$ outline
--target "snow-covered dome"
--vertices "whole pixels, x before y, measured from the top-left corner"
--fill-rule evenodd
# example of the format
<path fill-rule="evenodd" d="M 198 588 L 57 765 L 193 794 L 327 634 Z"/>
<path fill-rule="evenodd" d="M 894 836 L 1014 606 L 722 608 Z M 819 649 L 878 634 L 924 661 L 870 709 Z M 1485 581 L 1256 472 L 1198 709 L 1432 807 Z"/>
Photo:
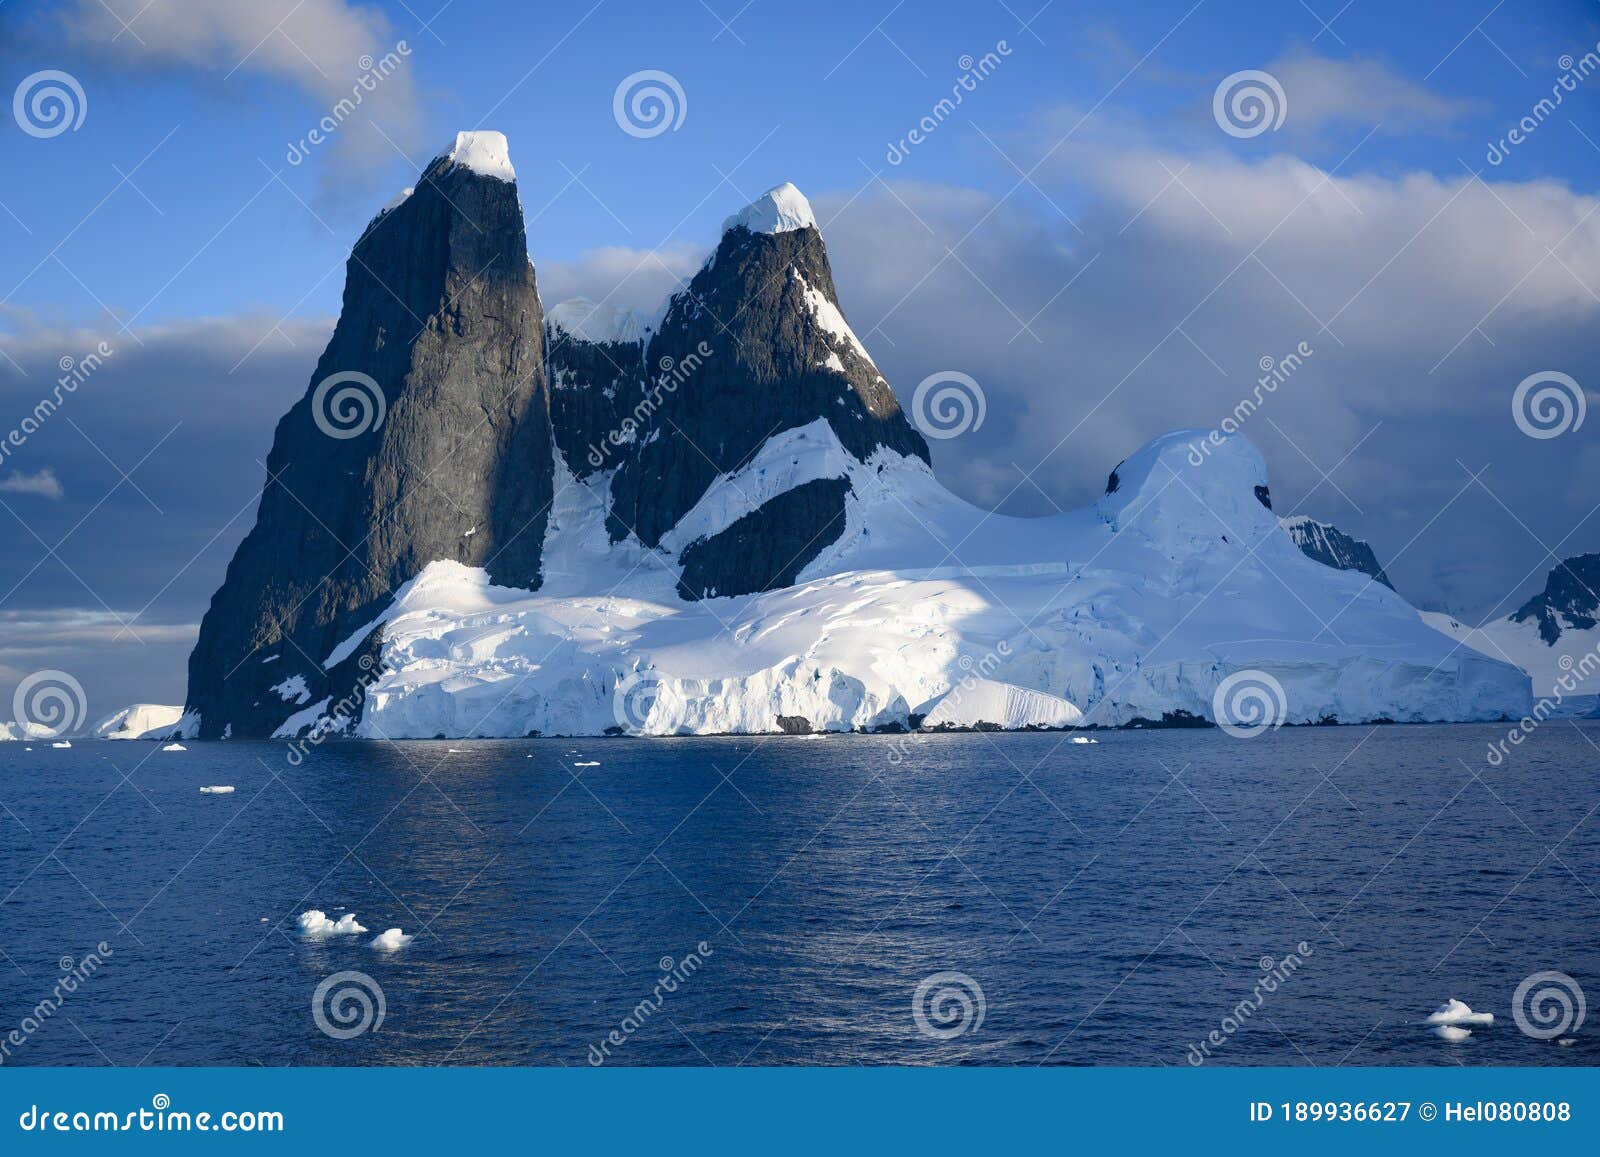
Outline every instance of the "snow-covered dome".
<path fill-rule="evenodd" d="M 1148 443 L 1116 467 L 1097 506 L 1098 513 L 1117 530 L 1136 529 L 1169 550 L 1199 540 L 1215 542 L 1222 536 L 1240 539 L 1246 547 L 1279 528 L 1270 509 L 1266 468 L 1260 452 L 1244 437 L 1191 429 L 1172 431 Z"/>
<path fill-rule="evenodd" d="M 794 184 L 786 182 L 769 190 L 741 211 L 727 218 L 723 224 L 723 233 L 741 226 L 754 233 L 775 234 L 817 225 L 811 206 L 805 197 Z"/>

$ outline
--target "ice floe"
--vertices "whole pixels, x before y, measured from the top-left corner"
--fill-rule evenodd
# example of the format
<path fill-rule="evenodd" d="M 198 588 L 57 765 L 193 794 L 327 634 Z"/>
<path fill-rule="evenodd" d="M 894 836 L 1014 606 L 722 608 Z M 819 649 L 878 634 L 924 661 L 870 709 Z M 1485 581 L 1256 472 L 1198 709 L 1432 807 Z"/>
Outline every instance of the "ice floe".
<path fill-rule="evenodd" d="M 298 917 L 298 926 L 302 935 L 311 938 L 319 938 L 336 935 L 351 935 L 367 932 L 367 928 L 359 924 L 354 913 L 347 913 L 336 921 L 330 920 L 324 911 L 312 908 Z"/>
<path fill-rule="evenodd" d="M 369 947 L 382 951 L 395 951 L 408 945 L 414 940 L 414 936 L 403 933 L 402 928 L 389 928 L 369 942 Z"/>
<path fill-rule="evenodd" d="M 1431 1025 L 1460 1026 L 1487 1026 L 1494 1024 L 1494 1014 L 1485 1012 L 1476 1012 L 1464 1002 L 1452 997 L 1427 1017 L 1424 1023 Z"/>

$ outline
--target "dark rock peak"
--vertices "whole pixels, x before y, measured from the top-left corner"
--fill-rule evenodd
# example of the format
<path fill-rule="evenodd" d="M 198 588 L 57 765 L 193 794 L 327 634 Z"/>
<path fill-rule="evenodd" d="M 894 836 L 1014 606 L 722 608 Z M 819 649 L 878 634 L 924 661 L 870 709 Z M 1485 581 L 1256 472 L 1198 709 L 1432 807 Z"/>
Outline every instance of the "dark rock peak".
<path fill-rule="evenodd" d="M 864 461 L 882 447 L 930 461 L 926 444 L 901 411 L 890 386 L 850 333 L 840 309 L 821 234 L 809 225 L 765 233 L 737 223 L 725 232 L 714 255 L 672 300 L 659 329 L 648 341 L 646 368 L 674 367 L 674 385 L 663 391 L 656 380 L 646 384 L 645 412 L 633 450 L 612 480 L 612 539 L 635 533 L 646 546 L 654 546 L 695 504 L 715 479 L 747 462 L 771 436 L 825 418 L 849 453 Z M 817 533 L 814 525 L 801 538 L 802 543 Z M 733 593 L 722 583 L 710 583 L 723 593 Z"/>
<path fill-rule="evenodd" d="M 1329 524 L 1323 523 L 1302 515 L 1280 520 L 1281 525 L 1300 549 L 1309 557 L 1335 569 L 1350 570 L 1365 574 L 1393 590 L 1393 586 L 1369 544 L 1346 534 Z M 1258 498 L 1265 487 L 1258 487 Z M 1271 502 L 1265 502 L 1269 510 Z"/>
<path fill-rule="evenodd" d="M 1600 618 L 1600 554 L 1587 554 L 1565 559 L 1549 572 L 1545 588 L 1509 617 L 1516 622 L 1537 620 L 1541 640 L 1552 646 L 1559 640 L 1563 627 L 1562 618 L 1575 629 L 1586 630 L 1595 627 Z"/>
<path fill-rule="evenodd" d="M 486 567 L 496 583 L 536 588 L 552 475 L 549 407 L 545 389 L 542 319 L 517 196 L 499 134 L 458 136 L 454 149 L 431 162 L 414 189 L 369 223 L 348 259 L 341 317 L 305 394 L 278 424 L 255 526 L 241 544 L 205 617 L 190 663 L 189 709 L 201 714 L 201 736 L 268 734 L 299 705 L 271 689 L 297 673 L 305 678 L 308 705 L 347 692 L 321 664 L 340 640 L 372 618 L 397 588 L 437 558 Z"/>

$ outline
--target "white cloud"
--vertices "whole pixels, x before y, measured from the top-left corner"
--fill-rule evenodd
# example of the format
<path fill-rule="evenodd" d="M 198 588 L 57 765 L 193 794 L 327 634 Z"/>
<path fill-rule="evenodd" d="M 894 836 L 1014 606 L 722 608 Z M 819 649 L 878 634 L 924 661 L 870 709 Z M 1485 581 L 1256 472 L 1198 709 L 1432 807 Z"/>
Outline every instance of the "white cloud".
<path fill-rule="evenodd" d="M 250 73 L 279 78 L 310 97 L 305 126 L 308 132 L 326 115 L 341 122 L 320 149 L 343 177 L 355 176 L 373 164 L 394 161 L 396 154 L 384 134 L 409 151 L 415 141 L 418 111 L 408 45 L 379 9 L 330 0 L 78 0 L 66 18 L 69 33 L 81 47 L 104 54 L 116 62 L 200 73 L 219 78 Z M 369 86 L 357 83 L 387 57 L 400 63 Z M 342 101 L 354 107 L 346 113 Z"/>
<path fill-rule="evenodd" d="M 1475 106 L 1472 101 L 1447 98 L 1402 75 L 1382 60 L 1367 58 L 1336 59 L 1301 50 L 1281 56 L 1264 69 L 1279 80 L 1287 96 L 1288 110 L 1285 128 L 1306 132 L 1330 125 L 1367 127 L 1381 122 L 1386 133 L 1445 129 Z"/>
<path fill-rule="evenodd" d="M 64 492 L 52 469 L 47 467 L 31 475 L 14 470 L 4 477 L 0 477 L 0 492 L 34 495 L 52 499 L 61 499 Z"/>
<path fill-rule="evenodd" d="M 619 246 L 602 247 L 586 251 L 574 260 L 538 262 L 535 251 L 536 269 L 541 299 L 547 309 L 562 300 L 583 296 L 621 308 L 634 308 L 650 315 L 684 282 L 694 275 L 707 255 L 707 247 L 681 244 L 658 250 L 636 249 Z M 530 238 L 530 245 L 537 248 L 537 238 Z"/>

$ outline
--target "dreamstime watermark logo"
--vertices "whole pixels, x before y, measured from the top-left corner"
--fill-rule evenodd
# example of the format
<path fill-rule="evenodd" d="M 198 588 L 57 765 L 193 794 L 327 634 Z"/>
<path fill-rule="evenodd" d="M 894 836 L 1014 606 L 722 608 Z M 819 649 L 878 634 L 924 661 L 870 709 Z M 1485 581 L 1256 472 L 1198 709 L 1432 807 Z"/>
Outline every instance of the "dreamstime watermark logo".
<path fill-rule="evenodd" d="M 1213 115 L 1218 126 L 1228 135 L 1241 139 L 1253 138 L 1269 131 L 1276 131 L 1284 122 L 1287 112 L 1286 94 L 1277 78 L 1268 72 L 1252 69 L 1235 72 L 1224 78 L 1216 88 L 1213 98 Z"/>
<path fill-rule="evenodd" d="M 77 358 L 64 354 L 57 363 L 61 374 L 50 394 L 39 399 L 28 414 L 0 441 L 0 462 L 22 447 L 62 405 L 67 395 L 74 394 L 116 351 L 107 341 L 101 341 L 89 352 Z"/>
<path fill-rule="evenodd" d="M 613 99 L 613 114 L 616 124 L 628 135 L 641 139 L 653 138 L 669 131 L 677 131 L 683 124 L 687 111 L 687 98 L 681 83 L 671 74 L 661 70 L 647 69 L 632 73 L 621 81 L 615 89 Z"/>
<path fill-rule="evenodd" d="M 932 1039 L 944 1041 L 981 1029 L 986 1013 L 986 998 L 980 983 L 968 974 L 958 971 L 941 971 L 924 978 L 915 988 L 911 1002 L 912 1018 L 919 1031 Z"/>
<path fill-rule="evenodd" d="M 33 73 L 23 79 L 14 92 L 13 113 L 18 126 L 28 135 L 42 139 L 52 138 L 81 127 L 87 115 L 87 97 L 76 77 L 64 71 L 51 69 Z"/>
<path fill-rule="evenodd" d="M 971 54 L 963 54 L 957 61 L 960 74 L 952 85 L 949 96 L 940 98 L 906 135 L 899 140 L 888 145 L 886 160 L 891 165 L 898 165 L 907 159 L 912 149 L 927 140 L 962 103 L 967 95 L 975 92 L 981 82 L 989 77 L 1013 51 L 1007 40 L 1000 39 L 993 50 L 976 59 Z"/>
<path fill-rule="evenodd" d="M 407 41 L 399 39 L 394 49 L 375 60 L 371 54 L 364 54 L 356 61 L 361 73 L 352 86 L 350 95 L 337 101 L 313 128 L 297 142 L 291 142 L 286 153 L 286 161 L 293 166 L 297 166 L 307 159 L 312 149 L 326 142 L 361 105 L 367 96 L 375 91 L 381 82 L 397 71 L 411 52 Z"/>
<path fill-rule="evenodd" d="M 1560 708 L 1567 696 L 1576 692 L 1592 677 L 1600 673 L 1600 644 L 1575 659 L 1571 654 L 1560 655 L 1556 663 L 1562 673 L 1555 680 L 1551 694 L 1540 698 L 1534 705 L 1529 714 L 1518 720 L 1505 737 L 1488 745 L 1486 760 L 1491 767 L 1499 767 L 1510 754 L 1510 748 L 1521 746 L 1552 715 Z"/>
<path fill-rule="evenodd" d="M 1511 406 L 1514 420 L 1519 430 L 1528 437 L 1540 440 L 1552 439 L 1580 428 L 1586 415 L 1587 404 L 1583 389 L 1574 378 L 1563 372 L 1548 370 L 1531 374 L 1520 382 L 1513 393 Z"/>
<path fill-rule="evenodd" d="M 1273 994 L 1295 974 L 1315 952 L 1307 942 L 1301 941 L 1295 950 L 1279 960 L 1270 955 L 1263 955 L 1258 962 L 1261 973 L 1251 993 L 1237 1004 L 1221 1020 L 1218 1028 L 1211 1031 L 1205 1040 L 1190 1046 L 1186 1059 L 1193 1066 L 1198 1067 L 1211 1057 L 1214 1050 L 1221 1047 L 1265 1005 L 1267 997 Z"/>
<path fill-rule="evenodd" d="M 18 685 L 13 696 L 13 717 L 29 738 L 52 739 L 76 730 L 86 722 L 87 704 L 84 688 L 75 677 L 61 670 L 47 669 L 28 674 Z"/>
<path fill-rule="evenodd" d="M 1550 1040 L 1575 1032 L 1584 1022 L 1587 1010 L 1584 992 L 1576 980 L 1565 972 L 1550 970 L 1533 973 L 1518 985 L 1513 996 L 1513 1019 L 1523 1033 L 1538 1040 Z"/>
<path fill-rule="evenodd" d="M 1215 690 L 1212 701 L 1213 717 L 1218 727 L 1234 738 L 1252 738 L 1282 725 L 1287 715 L 1287 702 L 1284 688 L 1276 678 L 1262 670 L 1250 669 L 1232 674 L 1221 681 Z"/>
<path fill-rule="evenodd" d="M 1275 394 L 1281 385 L 1286 384 L 1316 351 L 1305 341 L 1301 341 L 1287 354 L 1276 358 L 1265 354 L 1257 361 L 1261 374 L 1249 396 L 1241 399 L 1227 416 L 1201 440 L 1190 444 L 1187 459 L 1191 466 L 1200 467 L 1214 449 L 1224 444 L 1226 438 L 1238 433 L 1248 419 L 1261 408 L 1268 396 Z"/>
<path fill-rule="evenodd" d="M 633 671 L 618 679 L 613 690 L 612 702 L 614 719 L 621 731 L 630 735 L 645 734 L 648 722 L 666 680 L 654 670 Z"/>
<path fill-rule="evenodd" d="M 665 398 L 675 394 L 679 388 L 698 372 L 716 351 L 703 339 L 695 348 L 681 358 L 664 355 L 658 361 L 659 372 L 654 384 L 623 418 L 616 428 L 609 431 L 596 443 L 590 445 L 586 456 L 591 468 L 600 469 L 618 448 L 636 443 L 640 429 L 650 424 Z"/>
<path fill-rule="evenodd" d="M 318 1029 L 334 1040 L 348 1040 L 381 1028 L 386 1012 L 385 995 L 379 983 L 368 974 L 354 969 L 330 974 L 316 986 L 311 1000 L 312 1018 Z"/>
<path fill-rule="evenodd" d="M 333 734 L 343 734 L 360 715 L 371 688 L 387 673 L 387 664 L 369 654 L 362 654 L 357 661 L 359 675 L 350 691 L 322 712 L 310 726 L 305 736 L 294 738 L 288 746 L 287 762 L 297 768 L 310 750 L 318 747 Z"/>
<path fill-rule="evenodd" d="M 1513 148 L 1523 143 L 1551 116 L 1567 95 L 1575 92 L 1580 84 L 1600 68 L 1600 43 L 1575 61 L 1571 54 L 1564 54 L 1556 61 L 1562 73 L 1551 87 L 1551 96 L 1542 98 L 1499 140 L 1488 144 L 1486 159 L 1492 167 L 1503 163 Z"/>
<path fill-rule="evenodd" d="M 706 958 L 714 955 L 714 950 L 707 942 L 701 941 L 679 961 L 664 955 L 658 963 L 660 974 L 650 994 L 636 1004 L 614 1029 L 610 1030 L 602 1041 L 589 1047 L 587 1057 L 591 1066 L 598 1067 L 610 1059 L 613 1048 L 620 1048 L 654 1016 L 665 1005 L 667 997 L 675 992 L 703 967 Z"/>
<path fill-rule="evenodd" d="M 383 389 L 370 375 L 357 371 L 341 371 L 322 379 L 314 389 L 311 402 L 313 420 L 320 431 L 331 438 L 345 440 L 378 430 L 385 420 L 387 403 Z"/>
<path fill-rule="evenodd" d="M 927 376 L 916 387 L 912 398 L 911 417 L 918 429 L 927 436 L 939 440 L 952 439 L 968 432 L 980 429 L 986 417 L 986 397 L 979 383 L 969 375 L 959 371 L 945 370 Z"/>
<path fill-rule="evenodd" d="M 76 960 L 69 955 L 60 958 L 59 967 L 62 974 L 55 982 L 49 994 L 36 1004 L 0 1042 L 0 1065 L 10 1059 L 14 1050 L 22 1047 L 50 1019 L 67 1003 L 67 999 L 77 991 L 114 953 L 108 943 L 100 942 L 93 951 Z"/>

